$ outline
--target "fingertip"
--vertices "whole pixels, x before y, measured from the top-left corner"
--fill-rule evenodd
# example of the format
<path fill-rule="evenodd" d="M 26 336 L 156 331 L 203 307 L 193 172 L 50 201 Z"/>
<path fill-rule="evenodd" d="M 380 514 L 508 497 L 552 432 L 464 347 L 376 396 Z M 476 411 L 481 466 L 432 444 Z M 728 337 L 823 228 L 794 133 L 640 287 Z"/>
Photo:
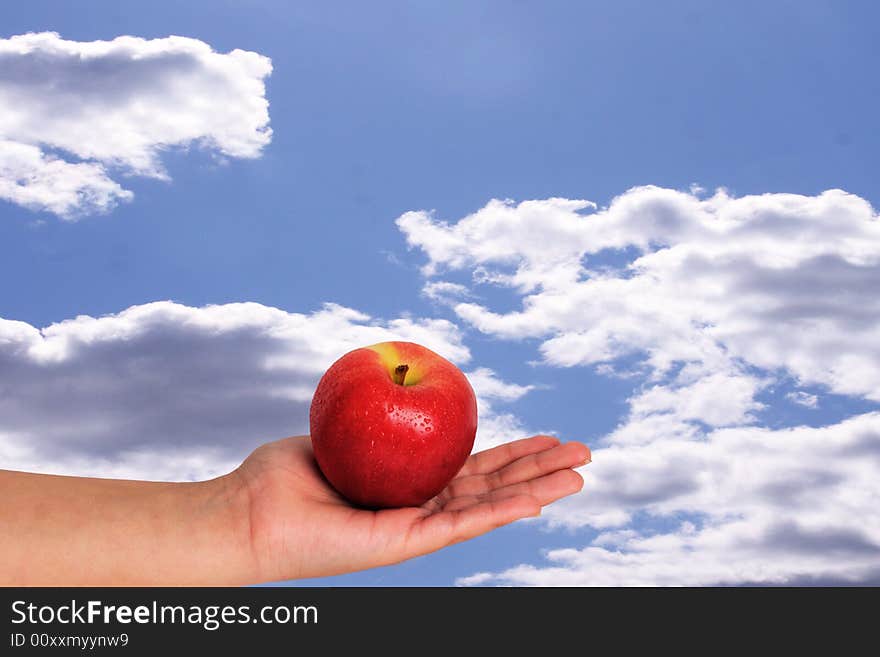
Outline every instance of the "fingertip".
<path fill-rule="evenodd" d="M 576 463 L 578 467 L 589 464 L 592 460 L 591 449 L 586 445 L 579 442 L 571 442 L 567 444 L 573 445 L 572 452 L 573 450 L 573 458 L 577 459 Z"/>
<path fill-rule="evenodd" d="M 558 471 L 552 475 L 555 481 L 553 498 L 545 502 L 548 504 L 561 498 L 566 496 L 575 494 L 582 490 L 584 485 L 584 479 L 578 472 L 570 468 Z"/>
<path fill-rule="evenodd" d="M 557 455 L 555 460 L 560 468 L 573 468 L 583 466 L 591 462 L 591 453 L 588 447 L 582 443 L 574 441 L 569 441 L 562 444 L 554 451 Z"/>

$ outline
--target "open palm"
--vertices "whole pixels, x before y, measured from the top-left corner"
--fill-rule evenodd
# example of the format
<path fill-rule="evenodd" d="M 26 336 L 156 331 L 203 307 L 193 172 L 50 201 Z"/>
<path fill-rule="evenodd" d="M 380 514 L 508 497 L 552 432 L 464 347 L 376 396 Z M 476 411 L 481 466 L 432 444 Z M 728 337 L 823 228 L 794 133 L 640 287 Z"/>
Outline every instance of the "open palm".
<path fill-rule="evenodd" d="M 562 444 L 554 437 L 538 436 L 512 442 L 471 456 L 446 489 L 420 507 L 372 511 L 352 506 L 330 486 L 316 465 L 308 435 L 281 440 L 261 446 L 237 470 L 247 487 L 250 510 L 250 538 L 257 567 L 264 581 L 332 575 L 400 562 L 476 536 L 522 518 L 539 515 L 541 507 L 580 490 L 584 480 L 572 469 L 589 461 L 590 453 L 586 446 L 573 442 Z"/>

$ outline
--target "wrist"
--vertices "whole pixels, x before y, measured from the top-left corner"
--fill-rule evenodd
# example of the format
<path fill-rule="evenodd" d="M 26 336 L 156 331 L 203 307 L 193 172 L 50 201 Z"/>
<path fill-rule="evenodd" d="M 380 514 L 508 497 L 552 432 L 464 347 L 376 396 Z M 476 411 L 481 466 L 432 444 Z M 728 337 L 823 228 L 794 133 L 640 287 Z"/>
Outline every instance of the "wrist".
<path fill-rule="evenodd" d="M 252 584 L 262 581 L 261 568 L 256 555 L 251 528 L 250 499 L 250 489 L 240 470 L 236 469 L 221 477 L 193 484 L 197 489 L 191 496 L 190 508 L 196 525 L 201 527 L 202 538 L 197 542 L 206 544 L 205 554 L 212 554 L 207 580 L 209 584 L 230 585 Z"/>

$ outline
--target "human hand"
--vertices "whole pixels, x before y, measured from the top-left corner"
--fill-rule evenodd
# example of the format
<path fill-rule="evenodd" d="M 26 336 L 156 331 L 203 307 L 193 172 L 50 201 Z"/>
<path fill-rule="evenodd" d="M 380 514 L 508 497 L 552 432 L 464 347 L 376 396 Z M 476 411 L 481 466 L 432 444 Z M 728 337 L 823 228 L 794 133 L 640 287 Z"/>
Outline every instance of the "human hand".
<path fill-rule="evenodd" d="M 580 490 L 584 480 L 572 469 L 590 461 L 590 449 L 575 441 L 563 444 L 556 438 L 543 435 L 516 441 L 472 455 L 446 489 L 420 507 L 372 511 L 354 507 L 330 486 L 315 463 L 308 435 L 267 443 L 253 452 L 231 476 L 239 483 L 245 518 L 241 525 L 247 531 L 256 582 L 333 575 L 400 562 L 480 535 L 522 518 L 539 515 L 541 507 Z"/>

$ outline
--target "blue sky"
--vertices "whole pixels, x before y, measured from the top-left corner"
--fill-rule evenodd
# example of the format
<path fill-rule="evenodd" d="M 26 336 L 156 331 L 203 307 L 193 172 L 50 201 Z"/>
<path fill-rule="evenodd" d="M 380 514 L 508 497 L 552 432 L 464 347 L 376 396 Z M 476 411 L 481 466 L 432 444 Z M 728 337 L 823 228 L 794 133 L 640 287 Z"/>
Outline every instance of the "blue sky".
<path fill-rule="evenodd" d="M 202 41 L 221 54 L 239 48 L 271 58 L 272 72 L 265 79 L 272 137 L 256 157 L 226 157 L 211 148 L 176 146 L 161 155 L 169 180 L 157 180 L 109 163 L 106 170 L 135 197 L 109 211 L 66 222 L 54 214 L 0 200 L 0 317 L 42 327 L 80 315 L 101 316 L 165 299 L 192 307 L 248 301 L 308 315 L 329 301 L 380 318 L 442 318 L 454 323 L 471 355 L 469 367 L 489 367 L 500 379 L 537 388 L 493 409 L 512 414 L 522 429 L 549 430 L 599 446 L 627 418 L 631 398 L 653 382 L 679 389 L 667 371 L 654 380 L 645 373 L 645 344 L 638 343 L 610 360 L 616 370 L 641 372 L 628 377 L 609 376 L 588 357 L 569 367 L 541 359 L 541 345 L 551 336 L 567 333 L 569 324 L 511 338 L 464 319 L 454 305 L 425 297 L 423 266 L 433 260 L 445 269 L 436 278 L 469 285 L 475 268 L 495 262 L 469 252 L 459 267 L 448 253 L 431 256 L 420 234 L 403 231 L 394 221 L 408 211 L 435 210 L 434 219 L 455 223 L 495 199 L 590 199 L 602 207 L 635 186 L 650 185 L 687 194 L 694 183 L 707 190 L 693 195 L 706 200 L 721 186 L 732 197 L 787 193 L 811 198 L 836 187 L 877 207 L 880 197 L 876 173 L 880 95 L 875 27 L 880 10 L 871 2 L 748 2 L 732 4 L 616 2 L 286 3 L 280 2 L 90 3 L 86 6 L 34 0 L 0 8 L 1 37 L 52 30 L 69 41 L 85 42 L 131 35 L 153 40 L 177 34 Z M 323 584 L 447 584 L 476 573 L 494 573 L 498 582 L 530 583 L 507 571 L 523 563 L 542 568 L 545 550 L 582 548 L 613 525 L 571 521 L 560 512 L 545 523 L 523 523 L 410 563 L 317 582 Z M 748 356 L 736 376 L 755 371 L 774 380 L 755 391 L 753 398 L 766 405 L 715 425 L 693 415 L 686 421 L 707 434 L 717 427 L 826 427 L 878 410 L 872 350 L 862 355 L 868 383 L 847 387 L 830 373 L 837 365 Z M 661 505 L 616 527 L 650 536 L 703 512 Z M 512 285 L 473 285 L 479 304 L 502 316 L 516 311 L 531 292 Z M 638 254 L 622 250 L 591 254 L 589 267 L 630 263 Z M 794 403 L 785 395 L 799 391 L 820 396 L 815 408 Z M 867 261 L 859 261 L 861 280 L 878 282 Z M 864 579 L 865 564 L 858 572 L 827 575 Z M 780 581 L 795 581 L 803 573 L 782 573 Z M 44 153 L 64 153 L 44 140 Z M 589 507 L 589 486 L 577 507 Z"/>

